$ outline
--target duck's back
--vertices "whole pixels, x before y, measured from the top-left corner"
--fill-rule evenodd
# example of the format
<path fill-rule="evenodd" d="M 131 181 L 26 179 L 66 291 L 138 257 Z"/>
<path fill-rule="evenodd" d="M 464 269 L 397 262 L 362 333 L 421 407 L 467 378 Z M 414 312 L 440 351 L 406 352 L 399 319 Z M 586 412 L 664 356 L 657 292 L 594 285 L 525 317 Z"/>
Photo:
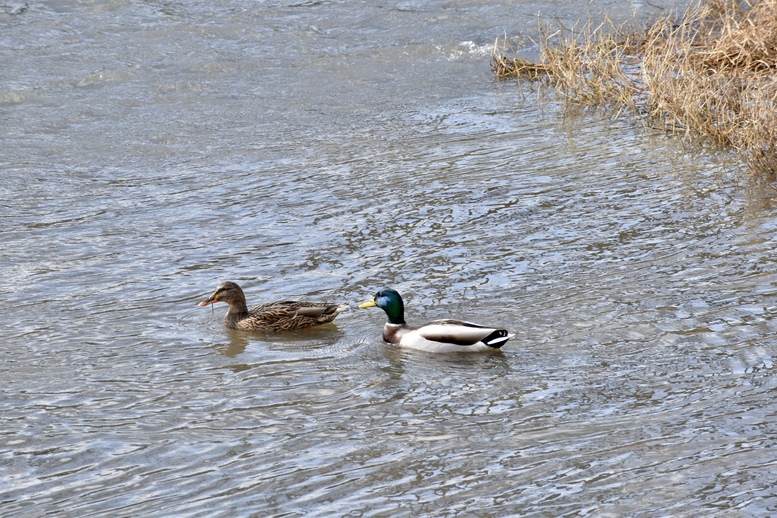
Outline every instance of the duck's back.
<path fill-rule="evenodd" d="M 247 316 L 236 323 L 238 329 L 253 330 L 270 330 L 274 331 L 298 329 L 317 326 L 333 321 L 339 313 L 348 308 L 347 304 L 338 304 L 298 301 L 279 301 L 257 305 L 250 309 Z"/>

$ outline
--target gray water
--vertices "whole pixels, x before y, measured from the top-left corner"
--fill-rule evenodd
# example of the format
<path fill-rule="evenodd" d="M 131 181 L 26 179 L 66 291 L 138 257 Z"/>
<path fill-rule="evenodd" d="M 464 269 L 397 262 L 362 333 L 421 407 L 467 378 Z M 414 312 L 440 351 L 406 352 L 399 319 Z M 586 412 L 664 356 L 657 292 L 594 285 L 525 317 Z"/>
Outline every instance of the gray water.
<path fill-rule="evenodd" d="M 777 387 L 773 356 L 777 335 L 777 227 L 771 202 L 775 189 L 752 182 L 736 159 L 719 153 L 684 149 L 679 141 L 601 114 L 569 111 L 524 85 L 493 80 L 488 58 L 494 40 L 506 33 L 521 51 L 536 54 L 537 15 L 572 25 L 576 19 L 656 15 L 658 2 L 341 2 L 108 1 L 7 3 L 0 7 L 0 174 L 2 337 L 0 352 L 0 516 L 772 516 L 777 510 L 777 427 L 773 402 Z M 380 341 L 384 313 L 355 307 L 388 285 L 404 294 L 410 323 L 451 316 L 507 327 L 517 335 L 497 354 L 449 356 L 399 350 Z M 330 326 L 287 334 L 235 333 L 222 326 L 223 304 L 214 311 L 196 306 L 224 279 L 243 284 L 250 304 L 288 298 L 349 302 L 352 308 Z"/>

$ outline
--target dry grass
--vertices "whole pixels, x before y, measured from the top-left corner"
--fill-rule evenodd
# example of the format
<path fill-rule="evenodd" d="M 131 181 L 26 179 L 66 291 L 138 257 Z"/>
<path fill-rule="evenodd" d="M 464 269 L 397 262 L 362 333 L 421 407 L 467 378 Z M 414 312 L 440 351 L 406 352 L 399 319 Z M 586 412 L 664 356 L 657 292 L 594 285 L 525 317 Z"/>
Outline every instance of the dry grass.
<path fill-rule="evenodd" d="M 508 56 L 496 46 L 491 61 L 498 77 L 514 77 L 550 83 L 570 103 L 605 107 L 620 113 L 625 111 L 645 118 L 651 126 L 682 134 L 697 141 L 710 141 L 739 152 L 750 168 L 761 176 L 771 179 L 777 178 L 777 0 L 708 0 L 689 9 L 681 19 L 663 17 L 643 27 L 631 25 L 616 26 L 609 21 L 597 26 L 587 25 L 571 30 L 551 30 L 546 26 L 540 29 L 540 60 L 536 63 Z"/>

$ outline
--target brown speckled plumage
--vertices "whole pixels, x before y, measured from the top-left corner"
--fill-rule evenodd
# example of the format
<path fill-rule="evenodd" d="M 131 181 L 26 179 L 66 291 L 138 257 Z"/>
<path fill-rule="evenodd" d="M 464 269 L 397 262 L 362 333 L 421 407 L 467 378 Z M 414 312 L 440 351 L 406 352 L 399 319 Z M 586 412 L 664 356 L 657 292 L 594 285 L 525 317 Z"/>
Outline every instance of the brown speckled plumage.
<path fill-rule="evenodd" d="M 224 301 L 230 307 L 224 319 L 225 326 L 233 329 L 277 331 L 298 329 L 312 327 L 332 322 L 338 314 L 348 308 L 347 304 L 336 304 L 300 301 L 281 301 L 262 304 L 248 309 L 243 291 L 235 282 L 223 282 L 208 299 L 199 303 L 201 307 Z"/>

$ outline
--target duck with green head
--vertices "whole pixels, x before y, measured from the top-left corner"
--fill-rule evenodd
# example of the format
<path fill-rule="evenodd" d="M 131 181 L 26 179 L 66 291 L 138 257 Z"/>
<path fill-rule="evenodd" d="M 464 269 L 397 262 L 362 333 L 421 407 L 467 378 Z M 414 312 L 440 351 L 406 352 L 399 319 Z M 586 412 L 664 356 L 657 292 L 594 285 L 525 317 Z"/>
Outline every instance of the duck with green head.
<path fill-rule="evenodd" d="M 360 305 L 359 308 L 379 307 L 386 313 L 388 320 L 384 327 L 383 336 L 384 341 L 401 346 L 431 352 L 478 352 L 499 350 L 513 335 L 506 330 L 454 319 L 435 320 L 418 327 L 409 327 L 404 318 L 404 305 L 400 294 L 392 289 L 383 289 L 375 294 L 373 299 Z"/>

